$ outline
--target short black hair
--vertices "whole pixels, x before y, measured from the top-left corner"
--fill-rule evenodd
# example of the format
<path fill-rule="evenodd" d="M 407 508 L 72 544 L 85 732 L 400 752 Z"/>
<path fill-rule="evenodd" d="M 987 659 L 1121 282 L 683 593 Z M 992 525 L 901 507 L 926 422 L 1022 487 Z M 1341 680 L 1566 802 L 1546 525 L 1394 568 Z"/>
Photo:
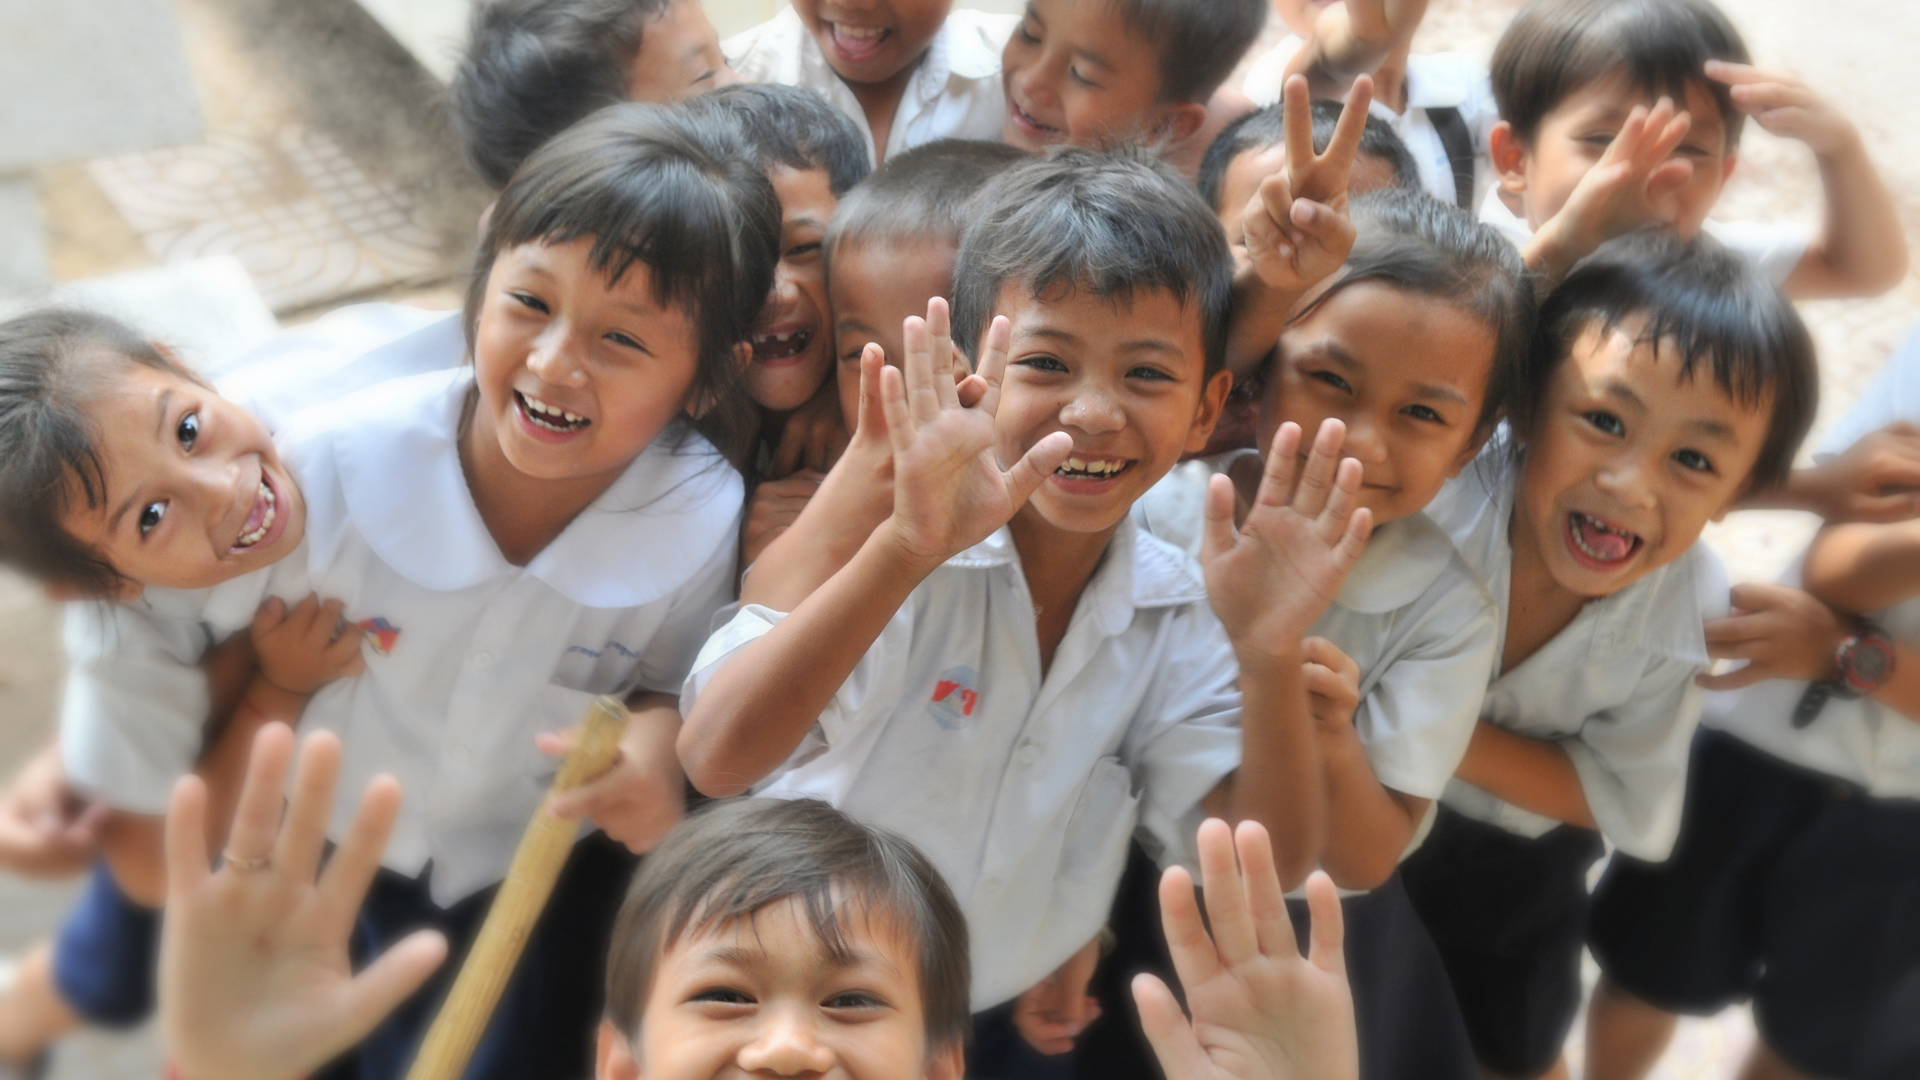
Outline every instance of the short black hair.
<path fill-rule="evenodd" d="M 820 169 L 827 174 L 831 191 L 838 197 L 864 180 L 872 169 L 865 141 L 851 118 L 816 91 L 787 85 L 742 83 L 715 90 L 682 103 L 678 106 L 696 117 L 713 113 L 730 114 L 764 167 L 779 165 L 798 170 Z"/>
<path fill-rule="evenodd" d="M 839 203 L 823 244 L 829 265 L 835 250 L 843 243 L 900 242 L 939 236 L 957 244 L 976 198 L 994 176 L 1029 156 L 1026 152 L 1004 143 L 954 139 L 944 139 L 916 147 L 886 162 Z"/>
<path fill-rule="evenodd" d="M 1200 167 L 1197 186 L 1206 203 L 1219 211 L 1227 171 L 1241 154 L 1285 144 L 1284 102 L 1277 102 L 1243 115 L 1228 124 L 1207 148 Z M 1416 160 L 1397 133 L 1383 120 L 1371 114 L 1367 115 L 1357 153 L 1385 161 L 1391 172 L 1394 186 L 1413 190 L 1423 187 Z M 1344 105 L 1340 102 L 1316 99 L 1311 102 L 1312 140 L 1316 153 L 1324 152 L 1331 141 Z"/>
<path fill-rule="evenodd" d="M 468 347 L 472 350 L 490 271 L 500 254 L 527 243 L 561 243 L 592 237 L 591 263 L 614 282 L 638 262 L 647 266 L 656 303 L 686 305 L 699 332 L 699 363 L 692 395 L 706 406 L 695 426 L 738 465 L 752 429 L 752 406 L 734 350 L 748 335 L 771 287 L 780 248 L 781 212 L 772 185 L 735 124 L 713 116 L 696 119 L 669 107 L 626 102 L 601 110 L 538 150 L 514 176 L 496 202 L 479 247 L 465 305 Z"/>
<path fill-rule="evenodd" d="M 1523 143 L 1532 141 L 1545 117 L 1580 88 L 1618 72 L 1624 74 L 1636 89 L 1670 95 L 1683 108 L 1688 85 L 1699 85 L 1713 96 L 1725 125 L 1728 148 L 1737 145 L 1745 116 L 1732 105 L 1729 86 L 1706 78 L 1704 66 L 1711 59 L 1743 64 L 1751 63 L 1746 46 L 1729 19 L 1709 0 L 1532 0 L 1514 18 L 1496 45 L 1489 74 L 1500 116 Z"/>
<path fill-rule="evenodd" d="M 1577 265 L 1544 303 L 1526 366 L 1526 383 L 1516 394 L 1509 413 L 1517 445 L 1524 445 L 1538 429 L 1542 401 L 1556 369 L 1567 360 L 1576 341 L 1590 328 L 1609 332 L 1632 320 L 1644 319 L 1640 342 L 1669 344 L 1681 357 L 1680 379 L 1689 381 L 1704 367 L 1720 390 L 1742 406 L 1756 407 L 1771 395 L 1771 415 L 1767 434 L 1745 490 L 1766 490 L 1784 481 L 1818 408 L 1818 369 L 1812 338 L 1791 302 L 1753 266 L 1706 235 L 1686 242 L 1667 234 L 1640 232 L 1609 241 Z"/>
<path fill-rule="evenodd" d="M 1007 168 L 982 191 L 956 257 L 952 320 L 954 340 L 973 358 L 1004 288 L 1018 283 L 1037 298 L 1069 289 L 1125 304 L 1137 293 L 1165 290 L 1183 304 L 1196 302 L 1201 323 L 1207 376 L 1223 368 L 1234 269 L 1222 226 L 1191 185 L 1150 152 L 1139 148 L 1099 150 L 1060 146 Z"/>
<path fill-rule="evenodd" d="M 892 832 L 864 825 L 822 801 L 745 798 L 713 802 L 673 830 L 643 861 L 616 920 L 607 970 L 606 1018 L 632 1041 L 638 1037 L 658 958 L 684 936 L 754 918 L 759 912 L 782 901 L 795 900 L 829 956 L 844 956 L 850 919 L 884 918 L 908 935 L 917 950 L 928 1050 L 964 1044 L 970 1030 L 968 929 L 964 915 L 941 875 L 913 844 Z"/>
<path fill-rule="evenodd" d="M 1111 12 L 1158 51 L 1159 100 L 1163 102 L 1205 102 L 1221 87 L 1260 35 L 1269 12 L 1269 0 L 1108 0 Z"/>
<path fill-rule="evenodd" d="M 499 190 L 533 152 L 562 131 L 602 107 L 626 100 L 629 70 L 641 46 L 644 27 L 681 0 L 489 0 L 474 7 L 469 26 L 469 43 L 449 87 L 452 120 L 468 163 L 490 187 Z"/>
<path fill-rule="evenodd" d="M 76 496 L 92 507 L 106 499 L 105 471 L 97 445 L 98 432 L 87 408 L 109 365 L 141 366 L 199 383 L 198 377 L 131 327 L 112 318 L 75 308 L 55 307 L 31 312 L 0 322 L 0 507 L 0 561 L 39 581 L 67 585 L 86 596 L 109 596 L 125 578 L 96 550 L 72 536 L 63 525 Z"/>
<path fill-rule="evenodd" d="M 1476 435 L 1492 432 L 1522 382 L 1537 312 L 1534 285 L 1515 247 L 1491 227 L 1456 206 L 1438 200 L 1423 190 L 1387 188 L 1359 197 L 1350 205 L 1357 235 L 1354 246 L 1334 283 L 1292 317 L 1296 322 L 1343 289 L 1368 280 L 1410 293 L 1441 299 L 1474 316 L 1492 331 L 1496 345 L 1486 393 L 1476 425 Z"/>

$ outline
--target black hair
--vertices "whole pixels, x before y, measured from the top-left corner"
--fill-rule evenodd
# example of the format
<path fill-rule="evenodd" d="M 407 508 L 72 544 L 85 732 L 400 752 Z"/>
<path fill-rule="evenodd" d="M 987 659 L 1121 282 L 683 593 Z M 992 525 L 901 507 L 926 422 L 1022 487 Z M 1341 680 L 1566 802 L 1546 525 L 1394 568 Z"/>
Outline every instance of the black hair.
<path fill-rule="evenodd" d="M 865 141 L 851 118 L 816 91 L 787 85 L 743 83 L 713 91 L 681 103 L 680 108 L 695 116 L 716 113 L 730 115 L 764 167 L 779 165 L 798 170 L 820 169 L 827 174 L 831 191 L 838 197 L 864 180 L 872 169 Z"/>
<path fill-rule="evenodd" d="M 1532 0 L 1514 18 L 1496 45 L 1489 72 L 1500 116 L 1523 143 L 1532 141 L 1543 119 L 1580 88 L 1615 73 L 1624 73 L 1636 89 L 1670 95 L 1683 109 L 1688 86 L 1697 85 L 1711 93 L 1725 124 L 1727 147 L 1736 147 L 1745 117 L 1732 104 L 1729 86 L 1706 78 L 1704 66 L 1709 59 L 1750 64 L 1748 49 L 1729 19 L 1709 0 Z"/>
<path fill-rule="evenodd" d="M 677 0 L 490 0 L 475 7 L 470 20 L 469 43 L 449 87 L 452 119 L 468 163 L 487 184 L 498 191 L 536 149 L 570 126 L 604 106 L 627 100 L 628 73 L 641 45 L 645 25 L 664 14 Z"/>
<path fill-rule="evenodd" d="M 824 250 L 830 265 L 834 251 L 843 243 L 906 242 L 943 237 L 957 244 L 976 197 L 994 176 L 1029 156 L 1025 151 L 1003 143 L 946 138 L 914 148 L 886 162 L 839 204 L 825 239 Z"/>
<path fill-rule="evenodd" d="M 954 339 L 969 356 L 977 357 L 977 347 L 989 325 L 1003 289 L 1018 284 L 1036 298 L 1073 290 L 1125 304 L 1138 292 L 1167 291 L 1182 304 L 1196 302 L 1201 323 L 1207 376 L 1223 368 L 1234 267 L 1220 222 L 1189 184 L 1158 158 L 1138 147 L 1100 151 L 1076 147 L 1058 147 L 1007 168 L 982 191 L 956 255 L 952 321 Z"/>
<path fill-rule="evenodd" d="M 1441 299 L 1477 318 L 1494 333 L 1495 349 L 1485 396 L 1474 430 L 1482 436 L 1494 428 L 1504 411 L 1516 407 L 1538 310 L 1532 280 L 1513 245 L 1492 228 L 1458 207 L 1436 199 L 1423 190 L 1387 188 L 1354 199 L 1350 208 L 1356 231 L 1355 245 L 1334 282 L 1291 318 L 1301 320 L 1339 291 L 1370 280 L 1402 291 Z"/>
<path fill-rule="evenodd" d="M 1278 102 L 1241 116 L 1225 126 L 1204 153 L 1196 186 L 1207 203 L 1218 211 L 1227 172 L 1241 154 L 1285 144 L 1284 102 Z M 1370 114 L 1366 118 L 1357 153 L 1382 160 L 1389 166 L 1394 186 L 1411 189 L 1423 187 L 1416 160 L 1397 133 L 1384 120 Z M 1324 152 L 1330 143 L 1343 107 L 1341 102 L 1315 99 L 1311 102 L 1312 142 L 1316 153 Z"/>
<path fill-rule="evenodd" d="M 1755 408 L 1772 396 L 1768 431 L 1745 490 L 1766 490 L 1784 481 L 1818 408 L 1818 369 L 1812 338 L 1790 300 L 1746 261 L 1705 235 L 1689 242 L 1663 233 L 1639 232 L 1607 242 L 1576 266 L 1543 304 L 1524 373 L 1510 407 L 1510 425 L 1519 449 L 1537 432 L 1544 397 L 1556 370 L 1567 360 L 1576 341 L 1589 329 L 1610 332 L 1633 320 L 1645 320 L 1637 341 L 1669 346 L 1681 357 L 1680 380 L 1690 382 L 1703 367 L 1721 391 L 1743 407 Z"/>
<path fill-rule="evenodd" d="M 795 901 L 829 957 L 844 959 L 850 920 L 884 918 L 906 934 L 917 949 L 928 1050 L 964 1043 L 970 1031 L 968 927 L 962 911 L 937 869 L 911 842 L 884 829 L 868 827 L 822 801 L 750 798 L 716 801 L 677 827 L 642 862 L 615 923 L 607 971 L 607 1018 L 631 1040 L 637 1041 L 658 958 L 684 936 L 755 918 L 760 911 L 783 901 Z"/>
<path fill-rule="evenodd" d="M 1161 102 L 1207 102 L 1234 70 L 1262 32 L 1269 12 L 1269 0 L 1109 0 L 1111 11 L 1158 51 Z"/>
<path fill-rule="evenodd" d="M 471 351 L 491 269 L 498 255 L 520 245 L 592 238 L 591 264 L 614 283 L 638 262 L 647 267 L 655 303 L 686 305 L 698 332 L 698 369 L 692 390 L 703 411 L 695 426 L 736 463 L 742 460 L 753 426 L 752 409 L 734 347 L 745 340 L 771 286 L 779 252 L 781 214 L 775 191 L 735 125 L 712 116 L 695 119 L 669 107 L 629 103 L 604 108 L 537 151 L 513 177 L 495 205 L 479 247 L 465 306 L 467 341 Z"/>
<path fill-rule="evenodd" d="M 0 561 L 39 581 L 67 585 L 88 596 L 109 596 L 125 579 L 98 551 L 71 536 L 62 523 L 78 497 L 89 507 L 101 506 L 105 498 L 105 469 L 97 445 L 97 430 L 87 408 L 107 364 L 145 367 L 197 383 L 197 376 L 132 328 L 111 318 L 74 308 L 42 309 L 0 322 L 0 507 Z"/>

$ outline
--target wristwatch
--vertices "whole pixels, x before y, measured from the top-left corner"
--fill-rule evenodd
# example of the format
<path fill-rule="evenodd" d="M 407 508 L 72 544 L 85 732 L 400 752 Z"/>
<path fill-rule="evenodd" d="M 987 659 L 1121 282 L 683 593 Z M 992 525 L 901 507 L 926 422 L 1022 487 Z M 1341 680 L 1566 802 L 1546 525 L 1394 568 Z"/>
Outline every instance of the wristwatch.
<path fill-rule="evenodd" d="M 1810 726 L 1830 698 L 1855 699 L 1875 693 L 1890 680 L 1894 672 L 1894 647 L 1885 630 L 1869 620 L 1859 619 L 1855 633 L 1843 639 L 1834 653 L 1835 676 L 1809 684 L 1797 705 L 1791 721 L 1795 729 Z"/>

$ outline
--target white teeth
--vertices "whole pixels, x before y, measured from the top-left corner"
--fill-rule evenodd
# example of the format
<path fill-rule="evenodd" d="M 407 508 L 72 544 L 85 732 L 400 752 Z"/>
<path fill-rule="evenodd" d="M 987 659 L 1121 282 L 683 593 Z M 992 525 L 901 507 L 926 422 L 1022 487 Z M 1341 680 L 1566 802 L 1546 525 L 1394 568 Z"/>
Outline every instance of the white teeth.
<path fill-rule="evenodd" d="M 1127 467 L 1128 462 L 1121 460 L 1101 460 L 1091 461 L 1078 457 L 1071 457 L 1055 471 L 1063 473 L 1080 474 L 1098 477 L 1108 477 L 1121 471 Z"/>
<path fill-rule="evenodd" d="M 584 423 L 586 418 L 546 403 L 523 393 L 518 396 L 526 408 L 529 417 L 542 426 L 555 430 L 566 430 Z M 559 420 L 560 424 L 550 422 Z"/>
<path fill-rule="evenodd" d="M 836 29 L 841 36 L 861 40 L 870 40 L 877 39 L 885 33 L 884 28 L 862 27 L 853 27 L 842 24 L 836 24 Z"/>
<path fill-rule="evenodd" d="M 249 548 L 261 540 L 274 524 L 277 514 L 275 497 L 271 488 L 264 481 L 259 484 L 259 496 L 264 500 L 266 505 L 260 524 L 254 529 L 240 536 L 233 545 L 237 548 Z"/>

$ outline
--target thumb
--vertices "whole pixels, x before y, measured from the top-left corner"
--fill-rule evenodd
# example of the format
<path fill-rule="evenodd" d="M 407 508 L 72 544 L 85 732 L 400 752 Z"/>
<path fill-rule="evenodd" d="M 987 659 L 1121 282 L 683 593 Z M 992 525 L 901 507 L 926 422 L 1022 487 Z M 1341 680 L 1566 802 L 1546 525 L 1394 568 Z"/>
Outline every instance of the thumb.
<path fill-rule="evenodd" d="M 352 980 L 347 989 L 345 1005 L 346 1016 L 333 1041 L 342 1049 L 357 1043 L 418 989 L 445 960 L 448 950 L 447 940 L 436 930 L 421 930 L 410 935 L 390 948 Z"/>
<path fill-rule="evenodd" d="M 259 606 L 252 624 L 252 631 L 255 635 L 269 633 L 286 621 L 287 609 L 283 600 L 277 597 L 270 597 Z"/>
<path fill-rule="evenodd" d="M 1694 167 L 1693 162 L 1684 158 L 1674 158 L 1664 162 L 1649 172 L 1646 189 L 1649 200 L 1657 200 L 1668 196 L 1684 187 L 1690 180 Z"/>
<path fill-rule="evenodd" d="M 1007 478 L 1011 495 L 1016 506 L 1024 504 L 1038 488 L 1066 459 L 1072 450 L 1072 436 L 1064 432 L 1054 432 L 1039 441 L 1008 471 Z"/>
<path fill-rule="evenodd" d="M 1168 1080 L 1194 1080 L 1204 1074 L 1205 1055 L 1173 994 L 1163 981 L 1151 974 L 1141 973 L 1134 978 L 1131 985 L 1142 1028 Z"/>

